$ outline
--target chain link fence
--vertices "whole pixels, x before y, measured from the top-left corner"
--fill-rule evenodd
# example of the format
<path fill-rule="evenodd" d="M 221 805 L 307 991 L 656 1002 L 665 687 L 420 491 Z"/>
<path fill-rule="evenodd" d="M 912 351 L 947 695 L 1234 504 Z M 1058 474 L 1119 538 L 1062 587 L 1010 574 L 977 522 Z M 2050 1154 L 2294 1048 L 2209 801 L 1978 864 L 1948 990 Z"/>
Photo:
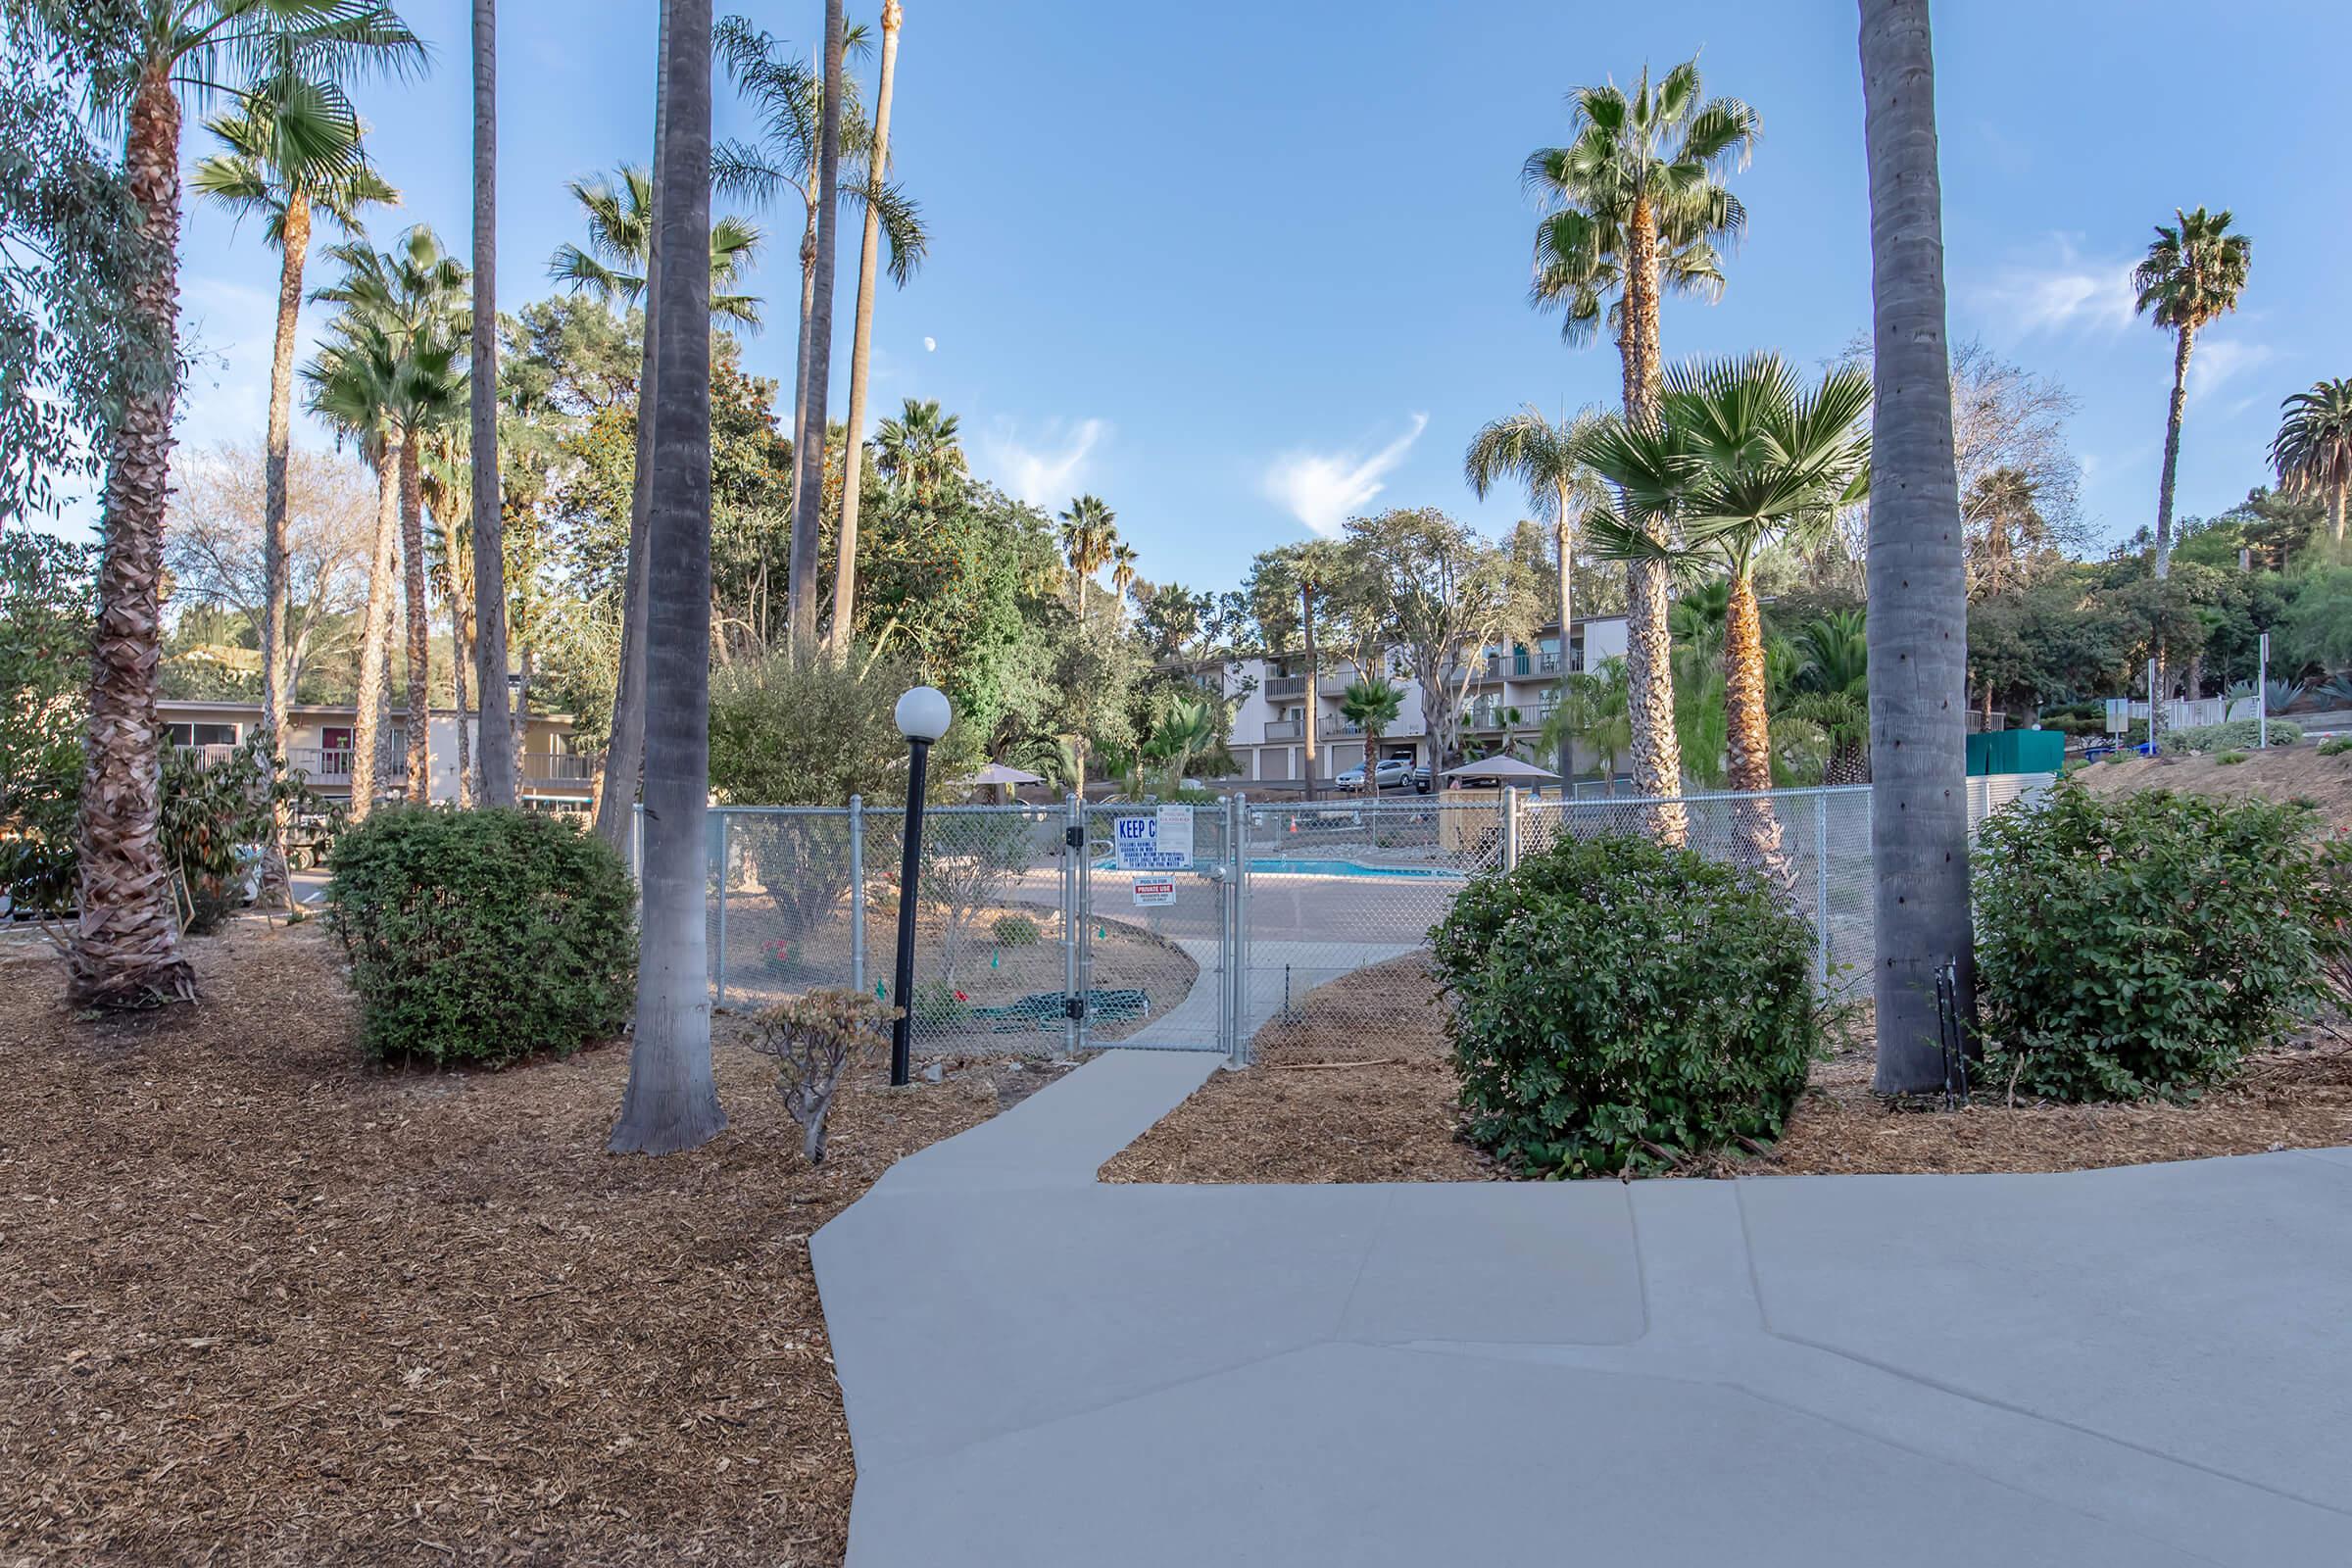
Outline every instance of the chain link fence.
<path fill-rule="evenodd" d="M 1271 1019 L 1298 1020 L 1310 993 L 1363 970 L 1344 1011 L 1372 1047 L 1389 1018 L 1426 1019 L 1427 990 L 1416 957 L 1470 877 L 1509 867 L 1568 836 L 1648 832 L 1674 821 L 1696 853 L 1767 871 L 1816 930 L 1816 978 L 1830 990 L 1866 984 L 1873 957 L 1870 786 L 1762 793 L 1570 799 L 1512 790 L 1457 791 L 1427 797 L 1158 807 L 1155 803 L 936 808 L 927 810 L 914 906 L 911 1043 L 922 1056 L 1060 1054 L 1093 1047 L 1219 1051 L 1247 1060 L 1250 1040 Z M 753 1010 L 819 986 L 889 994 L 895 956 L 903 844 L 901 811 L 847 808 L 711 808 L 709 955 L 715 1003 Z M 1993 808 L 2047 788 L 2049 774 L 1970 778 L 1971 831 Z M 1164 834 L 1143 855 L 1121 838 Z M 1413 999 L 1384 1011 L 1383 987 Z"/>

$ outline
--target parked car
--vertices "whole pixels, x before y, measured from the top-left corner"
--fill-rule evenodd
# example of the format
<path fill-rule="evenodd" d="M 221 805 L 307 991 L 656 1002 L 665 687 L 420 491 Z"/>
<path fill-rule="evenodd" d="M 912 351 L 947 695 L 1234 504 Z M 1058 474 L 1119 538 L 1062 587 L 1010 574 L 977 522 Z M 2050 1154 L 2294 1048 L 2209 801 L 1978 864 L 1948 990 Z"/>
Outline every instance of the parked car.
<path fill-rule="evenodd" d="M 1409 759 L 1382 759 L 1377 765 L 1376 783 L 1381 792 L 1411 790 L 1418 793 L 1427 793 L 1430 787 L 1428 769 L 1417 767 Z M 1333 782 L 1342 790 L 1360 791 L 1365 788 L 1365 769 L 1360 765 L 1337 774 Z"/>

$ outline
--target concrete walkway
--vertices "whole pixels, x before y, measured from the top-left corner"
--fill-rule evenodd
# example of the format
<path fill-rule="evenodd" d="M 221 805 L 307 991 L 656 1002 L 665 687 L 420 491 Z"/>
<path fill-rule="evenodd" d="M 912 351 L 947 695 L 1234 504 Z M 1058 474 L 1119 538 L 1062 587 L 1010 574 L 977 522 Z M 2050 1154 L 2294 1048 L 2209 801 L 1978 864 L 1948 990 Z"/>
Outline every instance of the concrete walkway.
<path fill-rule="evenodd" d="M 2352 1563 L 2352 1151 L 2298 1152 L 2058 1176 L 1891 1177 L 1342 1187 L 1149 1187 L 1097 1185 L 1094 1170 L 1218 1067 L 1213 1056 L 1112 1051 L 993 1121 L 905 1160 L 811 1243 L 859 1468 L 850 1550 L 852 1568 L 1276 1565 L 1376 1568 L 1495 1562 L 1843 1565 L 2329 1565 Z"/>

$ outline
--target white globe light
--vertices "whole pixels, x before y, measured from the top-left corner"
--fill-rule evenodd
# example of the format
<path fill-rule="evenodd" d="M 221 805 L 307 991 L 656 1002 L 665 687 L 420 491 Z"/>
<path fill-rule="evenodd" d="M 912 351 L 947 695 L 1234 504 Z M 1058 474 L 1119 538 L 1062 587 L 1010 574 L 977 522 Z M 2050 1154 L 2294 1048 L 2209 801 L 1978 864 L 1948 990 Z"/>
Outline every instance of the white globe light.
<path fill-rule="evenodd" d="M 896 705 L 895 719 L 900 732 L 911 741 L 937 742 L 952 724 L 953 709 L 945 694 L 930 686 L 918 686 L 905 693 Z"/>

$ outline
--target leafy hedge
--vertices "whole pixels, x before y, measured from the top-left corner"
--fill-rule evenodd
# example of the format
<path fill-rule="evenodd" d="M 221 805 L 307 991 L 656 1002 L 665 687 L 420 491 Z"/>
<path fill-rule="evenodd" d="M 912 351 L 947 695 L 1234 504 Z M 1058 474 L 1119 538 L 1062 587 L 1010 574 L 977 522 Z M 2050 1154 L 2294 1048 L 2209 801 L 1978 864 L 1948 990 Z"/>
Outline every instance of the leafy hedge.
<path fill-rule="evenodd" d="M 1630 836 L 1564 841 L 1506 874 L 1474 879 L 1432 934 L 1435 961 L 1456 1003 L 1448 1028 L 1473 1140 L 1525 1173 L 1567 1176 L 1663 1166 L 1740 1138 L 1775 1138 L 1823 1045 L 1823 1020 L 1815 990 L 1813 930 L 1782 904 L 1762 875 Z"/>
<path fill-rule="evenodd" d="M 1982 828 L 1975 874 L 1979 989 L 1991 1075 L 2054 1100 L 2189 1098 L 2254 1050 L 2276 1041 L 2322 994 L 2324 957 L 2341 938 L 2328 917 L 2320 823 L 2305 806 L 2146 791 L 2108 797 L 2062 780 L 2034 810 L 1997 812 Z"/>
<path fill-rule="evenodd" d="M 2214 725 L 2165 732 L 2160 737 L 2159 750 L 2168 755 L 2201 755 L 2234 750 L 2245 751 L 2261 749 L 2261 723 L 2255 718 L 2240 718 Z M 2274 717 L 2268 723 L 2269 745 L 2274 748 L 2296 745 L 2302 738 L 2302 728 L 2293 722 Z"/>
<path fill-rule="evenodd" d="M 373 1058 L 501 1066 L 541 1051 L 562 1054 L 617 1035 L 631 1012 L 635 970 L 635 888 L 617 854 L 563 818 L 528 811 L 398 807 L 379 809 L 339 838 L 330 858 L 329 914 L 350 957 L 363 1013 L 363 1049 Z"/>

